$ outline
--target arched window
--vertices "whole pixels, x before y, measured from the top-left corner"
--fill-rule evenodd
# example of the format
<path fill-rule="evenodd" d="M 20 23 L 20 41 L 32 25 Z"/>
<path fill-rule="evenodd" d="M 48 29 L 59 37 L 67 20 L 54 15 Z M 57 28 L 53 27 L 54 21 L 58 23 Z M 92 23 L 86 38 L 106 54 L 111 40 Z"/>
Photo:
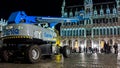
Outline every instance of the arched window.
<path fill-rule="evenodd" d="M 73 31 L 73 36 L 75 36 L 75 28 Z"/>
<path fill-rule="evenodd" d="M 68 29 L 66 29 L 66 36 L 68 36 Z"/>
<path fill-rule="evenodd" d="M 76 7 L 75 16 L 78 16 L 78 9 Z"/>
<path fill-rule="evenodd" d="M 72 8 L 69 14 L 69 17 L 73 17 L 73 15 Z"/>
<path fill-rule="evenodd" d="M 104 12 L 102 8 L 102 7 L 101 5 L 100 14 L 101 15 L 105 14 L 104 13 Z"/>
<path fill-rule="evenodd" d="M 63 36 L 66 36 L 66 32 L 67 31 L 63 30 Z"/>
<path fill-rule="evenodd" d="M 79 31 L 79 36 L 81 36 L 81 28 Z"/>
<path fill-rule="evenodd" d="M 116 35 L 116 28 L 114 28 L 114 35 Z"/>
<path fill-rule="evenodd" d="M 115 7 L 113 9 L 113 13 L 114 15 L 117 14 L 117 11 Z"/>
<path fill-rule="evenodd" d="M 107 35 L 111 35 L 109 33 L 109 28 L 107 28 Z"/>
<path fill-rule="evenodd" d="M 95 29 L 93 29 L 93 35 L 95 35 Z"/>
<path fill-rule="evenodd" d="M 106 14 L 110 14 L 110 10 L 108 5 L 107 4 Z"/>
<path fill-rule="evenodd" d="M 100 35 L 102 35 L 102 29 L 100 29 Z"/>
<path fill-rule="evenodd" d="M 97 35 L 97 29 L 95 29 L 95 35 Z"/>
<path fill-rule="evenodd" d="M 120 35 L 120 26 L 118 29 L 118 35 Z"/>
<path fill-rule="evenodd" d="M 69 35 L 72 36 L 72 29 L 69 30 Z"/>
<path fill-rule="evenodd" d="M 68 36 L 70 36 L 70 29 L 68 29 Z"/>
<path fill-rule="evenodd" d="M 105 27 L 103 30 L 103 35 L 107 34 L 106 33 Z"/>
<path fill-rule="evenodd" d="M 114 34 L 112 33 L 113 31 L 111 27 L 110 30 L 110 35 Z"/>
<path fill-rule="evenodd" d="M 95 6 L 94 15 L 95 16 L 97 16 L 97 11 Z"/>
<path fill-rule="evenodd" d="M 84 30 L 82 30 L 82 36 L 84 36 Z"/>
<path fill-rule="evenodd" d="M 97 29 L 96 32 L 97 35 L 99 35 L 99 29 Z"/>
<path fill-rule="evenodd" d="M 68 13 L 66 11 L 64 14 L 64 17 L 68 17 Z"/>

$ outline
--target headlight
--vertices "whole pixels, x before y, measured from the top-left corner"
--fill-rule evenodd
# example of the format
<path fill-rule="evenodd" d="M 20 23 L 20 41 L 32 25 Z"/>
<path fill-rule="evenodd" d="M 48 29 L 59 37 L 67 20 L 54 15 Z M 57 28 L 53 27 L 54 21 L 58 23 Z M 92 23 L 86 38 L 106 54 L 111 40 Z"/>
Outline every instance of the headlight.
<path fill-rule="evenodd" d="M 12 26 L 6 26 L 6 29 L 12 29 L 14 27 Z"/>

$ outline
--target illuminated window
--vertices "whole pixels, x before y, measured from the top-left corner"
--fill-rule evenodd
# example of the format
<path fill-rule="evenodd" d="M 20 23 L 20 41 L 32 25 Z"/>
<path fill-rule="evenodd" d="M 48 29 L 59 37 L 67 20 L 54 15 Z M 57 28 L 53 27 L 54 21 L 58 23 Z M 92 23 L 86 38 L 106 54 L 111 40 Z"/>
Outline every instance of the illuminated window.
<path fill-rule="evenodd" d="M 97 29 L 95 29 L 95 35 L 97 35 Z"/>
<path fill-rule="evenodd" d="M 81 30 L 79 30 L 79 36 L 81 36 Z"/>
<path fill-rule="evenodd" d="M 76 30 L 76 36 L 78 36 L 78 30 Z"/>
<path fill-rule="evenodd" d="M 118 35 L 120 35 L 120 26 L 118 29 Z"/>
<path fill-rule="evenodd" d="M 100 29 L 100 35 L 102 35 L 102 29 Z"/>
<path fill-rule="evenodd" d="M 64 36 L 66 36 L 66 31 L 64 29 Z"/>
<path fill-rule="evenodd" d="M 62 30 L 62 35 L 65 36 L 65 30 Z"/>
<path fill-rule="evenodd" d="M 103 35 L 107 34 L 106 33 L 106 30 L 104 28 L 103 30 Z"/>
<path fill-rule="evenodd" d="M 82 30 L 82 36 L 84 36 L 84 30 Z"/>
<path fill-rule="evenodd" d="M 118 13 L 117 12 L 116 8 L 114 6 L 113 13 L 114 14 Z"/>
<path fill-rule="evenodd" d="M 104 13 L 103 9 L 100 10 L 100 15 L 103 15 Z"/>
<path fill-rule="evenodd" d="M 119 32 L 117 27 L 116 30 L 116 35 L 118 35 L 118 31 Z"/>
<path fill-rule="evenodd" d="M 114 35 L 116 35 L 116 28 L 114 28 Z"/>
<path fill-rule="evenodd" d="M 101 17 L 104 13 L 103 8 L 102 10 L 102 6 L 101 4 L 100 15 Z"/>
<path fill-rule="evenodd" d="M 107 27 L 107 35 L 111 35 L 109 33 L 109 29 Z"/>
<path fill-rule="evenodd" d="M 70 36 L 70 30 L 68 30 L 68 36 Z"/>
<path fill-rule="evenodd" d="M 113 32 L 111 27 L 110 30 L 110 35 L 114 34 L 111 32 Z"/>
<path fill-rule="evenodd" d="M 73 36 L 75 36 L 75 30 L 73 30 Z"/>
<path fill-rule="evenodd" d="M 93 29 L 93 35 L 95 35 L 95 29 Z"/>
<path fill-rule="evenodd" d="M 97 11 L 95 6 L 94 15 L 95 16 L 97 16 Z"/>
<path fill-rule="evenodd" d="M 110 10 L 108 4 L 107 7 L 106 13 L 109 14 L 110 14 Z"/>
<path fill-rule="evenodd" d="M 89 35 L 87 36 L 91 35 L 91 29 L 87 29 L 86 31 L 86 35 Z"/>
<path fill-rule="evenodd" d="M 99 35 L 99 29 L 96 30 L 97 35 Z"/>
<path fill-rule="evenodd" d="M 68 30 L 69 36 L 71 36 L 71 30 Z"/>

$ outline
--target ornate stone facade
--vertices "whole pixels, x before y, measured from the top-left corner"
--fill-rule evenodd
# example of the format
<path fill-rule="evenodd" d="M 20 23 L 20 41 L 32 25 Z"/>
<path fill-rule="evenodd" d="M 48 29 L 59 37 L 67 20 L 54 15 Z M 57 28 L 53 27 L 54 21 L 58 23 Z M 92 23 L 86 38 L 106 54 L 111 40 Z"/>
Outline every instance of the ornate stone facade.
<path fill-rule="evenodd" d="M 67 8 L 67 6 L 65 6 L 65 0 L 64 0 L 62 8 L 64 7 L 64 9 L 62 9 L 62 17 L 75 18 L 79 19 L 79 21 L 77 22 L 63 22 L 61 25 L 60 29 L 61 37 L 61 45 L 68 45 L 74 48 L 77 46 L 82 48 L 83 49 L 89 47 L 100 49 L 103 48 L 104 44 L 104 42 L 109 43 L 110 46 L 113 46 L 115 42 L 116 43 L 120 43 L 120 0 L 116 0 L 109 2 L 93 3 L 95 1 L 89 0 L 84 0 L 83 8 L 82 6 L 81 8 L 80 6 L 81 10 L 78 10 L 79 7 L 78 7 Z M 70 11 L 64 11 L 68 9 L 70 9 Z M 77 10 L 72 10 L 72 9 L 76 9 Z"/>

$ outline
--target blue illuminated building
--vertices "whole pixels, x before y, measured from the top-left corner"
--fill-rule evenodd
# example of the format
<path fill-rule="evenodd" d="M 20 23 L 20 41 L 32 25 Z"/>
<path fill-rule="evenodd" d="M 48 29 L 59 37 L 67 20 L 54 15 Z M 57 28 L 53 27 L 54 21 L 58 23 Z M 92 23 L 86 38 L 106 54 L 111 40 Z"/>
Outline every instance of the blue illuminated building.
<path fill-rule="evenodd" d="M 84 47 L 85 48 L 92 47 L 93 49 L 96 48 L 99 50 L 101 50 L 104 46 L 104 42 L 109 43 L 109 46 L 112 47 L 113 47 L 114 43 L 118 43 L 119 45 L 120 35 L 120 0 L 113 0 L 108 2 L 106 1 L 99 3 L 98 3 L 94 0 L 83 0 L 83 4 L 80 6 L 66 6 L 67 3 L 63 0 L 63 2 L 61 12 L 61 17 L 66 18 L 77 18 L 80 20 L 76 22 L 70 22 L 70 21 L 62 23 L 61 28 L 60 26 L 60 31 L 62 39 L 61 38 L 62 45 L 69 45 L 73 48 L 72 49 L 76 48 L 77 51 L 79 51 L 79 48 L 77 47 L 81 47 L 83 52 Z"/>

